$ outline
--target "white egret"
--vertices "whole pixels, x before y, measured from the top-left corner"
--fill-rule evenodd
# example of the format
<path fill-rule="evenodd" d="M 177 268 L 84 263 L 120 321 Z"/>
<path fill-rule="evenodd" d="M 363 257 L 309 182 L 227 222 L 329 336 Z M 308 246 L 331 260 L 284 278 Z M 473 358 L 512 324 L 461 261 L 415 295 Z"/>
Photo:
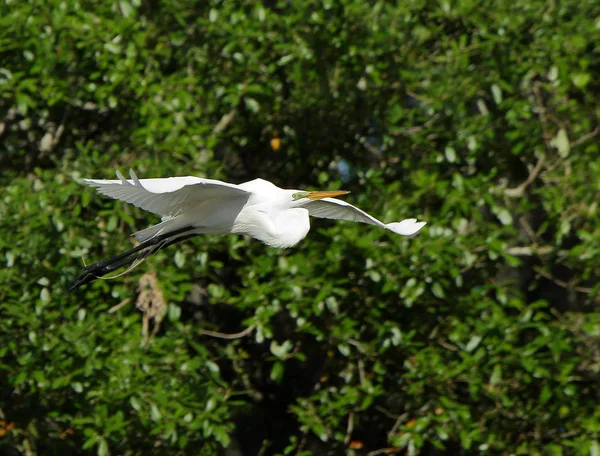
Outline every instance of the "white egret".
<path fill-rule="evenodd" d="M 351 204 L 333 197 L 350 193 L 346 191 L 307 191 L 282 189 L 263 179 L 257 179 L 237 185 L 215 180 L 189 176 L 183 177 L 140 179 L 130 169 L 130 180 L 125 179 L 117 170 L 118 180 L 106 180 L 84 179 L 87 184 L 96 188 L 99 193 L 134 205 L 162 217 L 162 222 L 133 234 L 141 244 L 115 257 L 86 267 L 70 288 L 77 288 L 121 267 L 142 259 L 174 243 L 202 234 L 247 234 L 272 247 L 285 248 L 294 246 L 306 236 L 310 228 L 309 216 L 321 218 L 347 220 L 374 225 L 401 235 L 410 236 L 422 229 L 425 223 L 412 218 L 392 223 L 385 224 Z"/>

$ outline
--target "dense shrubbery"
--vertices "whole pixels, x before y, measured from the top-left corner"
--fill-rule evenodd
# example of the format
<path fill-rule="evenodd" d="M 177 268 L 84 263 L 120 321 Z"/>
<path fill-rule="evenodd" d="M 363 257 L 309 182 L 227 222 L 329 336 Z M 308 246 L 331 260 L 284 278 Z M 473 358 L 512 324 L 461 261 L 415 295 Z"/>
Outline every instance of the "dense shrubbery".
<path fill-rule="evenodd" d="M 160 1 L 81 2 L 52 0 L 5 3 L 0 19 L 0 155 L 2 194 L 0 201 L 0 448 L 3 454 L 259 454 L 393 454 L 600 454 L 599 370 L 600 178 L 600 9 L 596 1 L 512 2 L 439 1 L 367 2 L 361 0 L 288 2 Z M 155 217 L 100 196 L 80 184 L 80 177 L 111 178 L 115 168 L 134 168 L 140 177 L 196 174 L 238 182 L 260 176 L 284 187 L 350 189 L 350 201 L 389 221 L 415 215 L 430 223 L 415 239 L 401 239 L 369 226 L 318 220 L 304 243 L 288 251 L 274 250 L 248 238 L 208 236 L 162 252 L 125 277 L 99 282 L 71 294 L 65 291 L 85 259 L 93 262 L 129 247 L 128 234 L 157 221 Z M 206 330 L 234 333 L 251 327 L 249 335 L 232 341 L 209 337 Z"/>

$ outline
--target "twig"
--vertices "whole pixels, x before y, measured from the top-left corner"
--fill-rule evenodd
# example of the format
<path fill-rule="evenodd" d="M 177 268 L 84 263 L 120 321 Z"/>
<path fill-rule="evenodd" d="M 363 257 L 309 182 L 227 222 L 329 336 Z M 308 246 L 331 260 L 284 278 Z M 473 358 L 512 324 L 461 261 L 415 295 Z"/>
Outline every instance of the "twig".
<path fill-rule="evenodd" d="M 600 126 L 597 126 L 593 131 L 582 136 L 570 144 L 571 149 L 577 146 L 594 137 L 600 133 Z"/>
<path fill-rule="evenodd" d="M 359 359 L 357 363 L 359 375 L 360 383 L 360 385 L 364 387 L 365 383 L 365 379 L 364 362 L 362 359 Z"/>
<path fill-rule="evenodd" d="M 406 90 L 406 94 L 415 99 L 426 104 L 430 104 L 434 101 L 430 98 L 426 97 L 424 97 L 410 90 Z"/>
<path fill-rule="evenodd" d="M 543 256 L 551 254 L 555 249 L 551 246 L 538 246 L 534 244 L 530 246 L 518 246 L 507 248 L 506 253 L 513 256 Z"/>
<path fill-rule="evenodd" d="M 437 340 L 438 344 L 439 344 L 445 348 L 452 351 L 458 351 L 458 349 L 457 347 L 446 342 L 441 338 L 438 338 Z"/>
<path fill-rule="evenodd" d="M 350 441 L 354 426 L 354 413 L 355 412 L 351 411 L 348 417 L 348 420 L 346 434 L 344 440 L 344 445 L 348 445 Z"/>
<path fill-rule="evenodd" d="M 307 435 L 308 434 L 304 433 L 302 439 L 299 444 L 296 453 L 296 455 L 300 454 L 300 453 L 304 448 L 306 444 L 307 440 Z"/>
<path fill-rule="evenodd" d="M 52 148 L 54 148 L 58 143 L 63 133 L 65 128 L 65 123 L 64 125 L 66 115 L 66 113 L 62 120 L 54 135 L 52 142 Z"/>
<path fill-rule="evenodd" d="M 519 222 L 521 225 L 525 230 L 530 239 L 534 241 L 538 241 L 538 238 L 535 232 L 525 217 L 525 216 L 519 218 Z"/>
<path fill-rule="evenodd" d="M 588 294 L 592 292 L 592 288 L 585 287 L 573 286 L 569 283 L 562 280 L 556 278 L 550 274 L 542 270 L 542 268 L 538 266 L 534 266 L 534 271 L 543 277 L 553 282 L 563 288 L 570 289 L 582 293 Z"/>
<path fill-rule="evenodd" d="M 266 451 L 271 444 L 270 440 L 264 439 L 262 443 L 262 445 L 257 455 L 258 456 L 263 456 L 266 452 Z"/>
<path fill-rule="evenodd" d="M 214 134 L 215 133 L 219 133 L 225 129 L 231 122 L 234 118 L 236 114 L 237 110 L 236 108 L 233 108 L 229 113 L 225 114 L 215 126 L 213 129 Z"/>
<path fill-rule="evenodd" d="M 403 413 L 405 414 L 400 415 L 395 422 L 392 428 L 388 433 L 388 438 L 389 438 L 394 434 L 395 434 L 401 423 L 408 417 L 408 413 Z"/>
<path fill-rule="evenodd" d="M 540 172 L 545 161 L 545 156 L 541 155 L 536 164 L 525 181 L 518 186 L 514 188 L 504 190 L 504 194 L 509 197 L 516 198 L 521 197 L 526 189 L 537 177 Z"/>
<path fill-rule="evenodd" d="M 401 418 L 402 419 L 406 419 L 408 416 L 407 412 L 401 415 L 397 415 L 379 405 L 375 405 L 375 409 L 383 414 L 387 417 L 391 419 L 397 420 Z"/>
<path fill-rule="evenodd" d="M 242 331 L 237 333 L 229 334 L 208 330 L 203 329 L 199 331 L 204 335 L 212 337 L 231 340 L 241 338 L 247 335 L 255 329 L 255 325 L 252 325 Z"/>
<path fill-rule="evenodd" d="M 113 313 L 119 310 L 126 305 L 131 301 L 131 298 L 126 298 L 118 304 L 114 306 L 107 311 L 107 313 Z"/>
<path fill-rule="evenodd" d="M 391 447 L 387 448 L 384 448 L 370 452 L 366 455 L 368 456 L 387 455 L 389 455 L 401 452 L 403 449 L 399 447 Z"/>
<path fill-rule="evenodd" d="M 414 126 L 401 129 L 398 134 L 406 134 L 409 135 L 416 133 L 428 127 L 439 118 L 439 114 L 434 114 L 431 118 L 426 121 L 421 125 Z M 396 135 L 398 135 L 394 133 L 393 133 L 391 134 Z"/>

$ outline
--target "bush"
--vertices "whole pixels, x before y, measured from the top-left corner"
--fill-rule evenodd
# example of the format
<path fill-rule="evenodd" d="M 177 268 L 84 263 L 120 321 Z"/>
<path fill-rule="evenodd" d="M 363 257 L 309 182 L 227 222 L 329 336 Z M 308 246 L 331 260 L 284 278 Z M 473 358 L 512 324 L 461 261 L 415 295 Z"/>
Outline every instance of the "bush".
<path fill-rule="evenodd" d="M 599 116 L 600 34 L 597 2 L 492 2 L 485 8 L 473 0 L 388 2 L 378 1 L 234 2 L 88 1 L 13 2 L 0 17 L 0 165 L 2 169 L 0 256 L 6 264 L 0 273 L 0 447 L 4 454 L 393 454 L 600 454 L 599 370 L 600 184 Z M 430 222 L 418 236 L 405 240 L 369 226 L 316 220 L 306 240 L 291 250 L 277 250 L 240 236 L 205 236 L 159 253 L 129 274 L 67 293 L 83 259 L 93 262 L 128 248 L 128 234 L 156 222 L 156 217 L 101 196 L 81 184 L 81 177 L 110 178 L 116 168 L 134 168 L 140 177 L 196 175 L 241 182 L 259 176 L 287 188 L 344 188 L 353 191 L 347 200 L 388 221 L 415 216 Z M 236 333 L 247 328 L 246 335 L 228 341 L 210 332 Z"/>

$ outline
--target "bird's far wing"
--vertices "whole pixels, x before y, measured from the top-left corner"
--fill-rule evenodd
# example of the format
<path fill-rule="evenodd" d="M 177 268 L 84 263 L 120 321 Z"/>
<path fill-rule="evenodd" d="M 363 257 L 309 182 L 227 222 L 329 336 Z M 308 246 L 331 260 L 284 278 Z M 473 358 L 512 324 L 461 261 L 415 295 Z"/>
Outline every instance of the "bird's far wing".
<path fill-rule="evenodd" d="M 118 180 L 105 180 L 83 179 L 87 184 L 96 188 L 99 193 L 134 205 L 150 212 L 166 217 L 172 217 L 177 215 L 188 208 L 199 205 L 208 200 L 222 199 L 224 203 L 228 200 L 243 197 L 249 198 L 250 193 L 240 188 L 236 185 L 220 181 L 189 176 L 151 179 L 138 179 L 134 172 L 130 170 L 130 180 L 125 179 L 119 171 L 117 171 Z"/>
<path fill-rule="evenodd" d="M 324 198 L 319 200 L 311 201 L 302 206 L 309 211 L 310 216 L 321 218 L 345 220 L 374 225 L 387 229 L 398 234 L 409 236 L 415 234 L 425 226 L 426 222 L 419 222 L 413 218 L 404 220 L 397 222 L 385 224 L 362 210 L 342 200 L 334 198 Z"/>

